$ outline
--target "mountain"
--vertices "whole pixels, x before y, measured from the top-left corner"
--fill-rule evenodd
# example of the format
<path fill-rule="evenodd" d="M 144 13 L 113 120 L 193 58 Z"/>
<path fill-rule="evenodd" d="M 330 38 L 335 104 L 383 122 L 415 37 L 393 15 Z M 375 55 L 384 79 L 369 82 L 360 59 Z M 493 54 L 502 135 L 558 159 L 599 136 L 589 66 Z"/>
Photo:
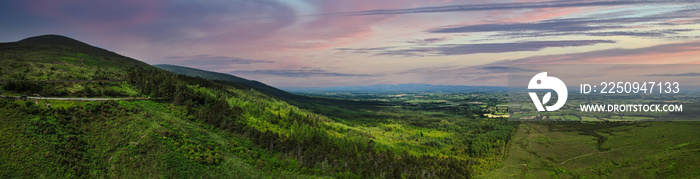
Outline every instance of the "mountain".
<path fill-rule="evenodd" d="M 330 91 L 357 92 L 480 92 L 489 91 L 498 92 L 507 91 L 507 87 L 487 86 L 466 86 L 444 85 L 416 84 L 376 84 L 378 85 L 360 86 L 347 86 L 324 88 L 284 88 L 289 91 L 302 92 L 315 92 Z"/>
<path fill-rule="evenodd" d="M 47 35 L 44 35 L 26 38 L 17 42 L 18 43 L 32 44 L 43 45 L 63 46 L 65 47 L 78 48 L 85 49 L 96 48 L 86 43 L 67 37 L 59 35 L 51 34 Z"/>
<path fill-rule="evenodd" d="M 81 58 L 85 64 L 86 60 L 94 60 L 95 62 L 89 65 L 96 66 L 114 65 L 116 61 L 120 66 L 125 67 L 136 65 L 144 67 L 149 65 L 143 62 L 127 57 L 118 54 L 101 48 L 95 47 L 83 42 L 65 36 L 50 34 L 52 35 L 44 35 L 26 38 L 17 42 L 4 43 L 0 43 L 0 47 L 3 51 L 7 52 L 11 50 L 15 53 L 19 51 L 28 51 L 28 53 L 35 53 L 39 50 L 53 50 L 53 60 L 61 60 L 55 58 L 59 55 L 66 56 L 66 58 Z M 31 58 L 22 60 L 33 60 Z M 93 57 L 92 59 L 86 59 L 89 57 Z"/>
<path fill-rule="evenodd" d="M 80 80 L 124 80 L 126 76 L 127 71 L 131 69 L 148 69 L 153 70 L 158 69 L 143 62 L 100 48 L 94 47 L 85 43 L 64 36 L 56 35 L 43 35 L 27 38 L 16 42 L 0 43 L 0 54 L 2 54 L 0 62 L 0 81 L 20 80 L 39 81 Z M 38 91 L 31 91 L 37 94 Z"/>
<path fill-rule="evenodd" d="M 187 67 L 165 64 L 158 64 L 153 66 L 179 74 L 196 77 L 200 77 L 211 80 L 216 80 L 229 82 L 241 84 L 255 89 L 266 93 L 281 97 L 287 97 L 293 95 L 293 94 L 287 92 L 257 81 L 241 78 L 233 75 L 215 72 L 208 71 Z"/>

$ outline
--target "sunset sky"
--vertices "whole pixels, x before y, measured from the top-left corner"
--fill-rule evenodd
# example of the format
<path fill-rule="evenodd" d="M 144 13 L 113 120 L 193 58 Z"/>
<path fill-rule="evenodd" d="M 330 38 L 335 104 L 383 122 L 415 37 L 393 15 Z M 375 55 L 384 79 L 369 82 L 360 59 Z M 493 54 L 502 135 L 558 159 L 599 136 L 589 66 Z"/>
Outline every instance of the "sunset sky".
<path fill-rule="evenodd" d="M 490 86 L 507 84 L 503 75 L 504 67 L 536 63 L 579 64 L 700 64 L 700 1 L 563 1 L 419 0 L 392 1 L 388 0 L 219 0 L 196 1 L 168 0 L 143 1 L 139 0 L 106 1 L 84 0 L 55 1 L 50 0 L 0 1 L 0 42 L 17 41 L 27 37 L 48 34 L 63 35 L 152 64 L 172 64 L 231 74 L 280 87 L 319 87 L 411 83 Z"/>

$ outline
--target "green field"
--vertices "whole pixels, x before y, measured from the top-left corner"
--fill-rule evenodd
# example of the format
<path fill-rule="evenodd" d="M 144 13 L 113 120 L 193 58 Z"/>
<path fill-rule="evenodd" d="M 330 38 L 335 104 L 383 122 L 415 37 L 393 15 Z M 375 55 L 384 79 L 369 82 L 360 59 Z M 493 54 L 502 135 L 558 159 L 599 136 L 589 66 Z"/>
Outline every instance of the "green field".
<path fill-rule="evenodd" d="M 637 122 L 615 123 L 543 122 L 524 122 L 519 125 L 514 137 L 508 148 L 508 153 L 501 165 L 480 175 L 479 178 L 550 178 L 554 177 L 571 178 L 690 178 L 700 177 L 700 173 L 696 170 L 700 165 L 700 133 L 695 132 L 700 126 L 699 122 Z"/>

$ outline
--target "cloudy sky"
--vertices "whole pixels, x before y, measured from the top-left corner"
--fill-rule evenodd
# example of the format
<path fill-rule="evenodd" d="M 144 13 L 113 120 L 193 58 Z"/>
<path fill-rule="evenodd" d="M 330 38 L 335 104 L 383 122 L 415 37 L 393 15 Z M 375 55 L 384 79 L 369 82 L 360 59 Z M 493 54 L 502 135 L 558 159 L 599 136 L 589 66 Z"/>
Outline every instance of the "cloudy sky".
<path fill-rule="evenodd" d="M 172 64 L 231 74 L 281 87 L 319 87 L 357 85 L 415 83 L 459 85 L 507 85 L 502 75 L 504 67 L 536 63 L 581 64 L 700 64 L 700 1 L 609 1 L 465 0 L 258 0 L 209 0 L 205 1 L 163 0 L 144 1 L 138 0 L 105 1 L 85 0 L 56 1 L 51 0 L 0 1 L 0 42 L 16 41 L 27 37 L 46 34 L 61 34 L 152 64 Z"/>

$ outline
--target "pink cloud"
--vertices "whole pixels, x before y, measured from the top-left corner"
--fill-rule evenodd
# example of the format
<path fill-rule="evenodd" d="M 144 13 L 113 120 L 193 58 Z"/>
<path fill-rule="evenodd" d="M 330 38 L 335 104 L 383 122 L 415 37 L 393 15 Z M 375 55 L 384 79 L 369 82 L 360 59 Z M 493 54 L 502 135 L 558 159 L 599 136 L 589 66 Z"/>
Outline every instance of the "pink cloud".
<path fill-rule="evenodd" d="M 264 19 L 259 21 L 255 20 L 247 21 L 246 24 L 227 24 L 226 26 L 216 27 L 213 29 L 230 28 L 224 35 L 219 35 L 202 41 L 209 43 L 224 44 L 230 47 L 231 51 L 248 52 L 270 52 L 281 53 L 291 51 L 315 51 L 355 43 L 372 37 L 374 31 L 372 27 L 392 18 L 394 16 L 356 16 L 348 17 L 326 16 L 322 16 L 300 17 L 292 22 L 280 25 L 282 23 L 270 23 Z M 354 1 L 346 0 L 348 1 L 314 1 L 310 3 L 318 10 L 317 14 L 336 12 L 355 11 L 382 8 L 399 8 L 400 4 L 395 3 L 371 1 L 372 0 Z"/>
<path fill-rule="evenodd" d="M 559 17 L 563 17 L 574 13 L 581 12 L 584 8 L 575 7 L 577 8 L 546 8 L 528 11 L 528 12 L 518 14 L 512 17 L 507 19 L 503 19 L 503 22 L 532 22 L 550 19 Z"/>
<path fill-rule="evenodd" d="M 313 49 L 328 48 L 333 46 L 345 44 L 356 41 L 362 40 L 369 37 L 373 33 L 372 26 L 382 22 L 394 16 L 362 16 L 344 17 L 321 16 L 310 22 L 301 25 L 296 37 L 300 37 L 300 41 L 320 41 L 320 43 L 308 46 Z M 317 1 L 321 14 L 328 13 L 341 12 L 356 11 L 381 8 L 399 8 L 399 4 L 381 1 L 381 2 L 370 0 L 350 0 L 346 1 Z"/>
<path fill-rule="evenodd" d="M 281 49 L 292 50 L 315 50 L 326 49 L 354 43 L 365 40 L 372 37 L 375 32 L 373 28 L 399 16 L 400 15 L 362 16 L 330 16 L 322 15 L 309 18 L 317 18 L 309 22 L 306 22 L 291 30 L 280 32 L 286 34 L 279 34 L 274 39 L 282 44 L 277 44 L 277 46 L 286 46 Z M 393 9 L 411 7 L 415 6 L 418 7 L 428 4 L 447 4 L 451 1 L 406 1 L 399 3 L 386 1 L 366 0 L 341 0 L 335 1 L 315 0 L 310 3 L 315 4 L 318 11 L 314 14 L 329 14 L 341 12 L 350 12 L 380 9 Z M 413 24 L 423 22 L 406 22 Z"/>

